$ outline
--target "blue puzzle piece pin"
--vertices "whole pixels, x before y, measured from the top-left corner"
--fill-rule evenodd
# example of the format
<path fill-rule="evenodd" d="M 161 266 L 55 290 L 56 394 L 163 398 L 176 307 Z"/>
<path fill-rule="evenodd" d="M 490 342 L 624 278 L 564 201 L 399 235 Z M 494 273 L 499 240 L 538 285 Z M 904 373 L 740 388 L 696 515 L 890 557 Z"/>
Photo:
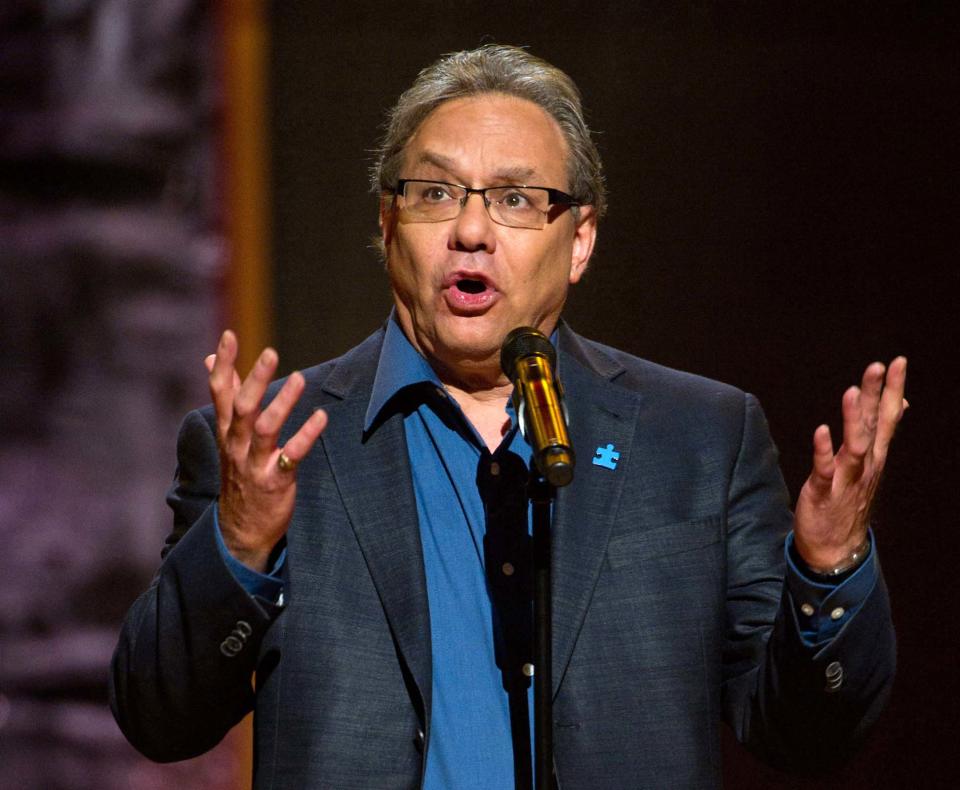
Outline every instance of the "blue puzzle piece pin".
<path fill-rule="evenodd" d="M 604 447 L 598 447 L 596 450 L 596 455 L 592 460 L 592 464 L 613 470 L 616 469 L 618 459 L 620 458 L 620 452 L 614 450 L 614 444 L 608 444 Z"/>

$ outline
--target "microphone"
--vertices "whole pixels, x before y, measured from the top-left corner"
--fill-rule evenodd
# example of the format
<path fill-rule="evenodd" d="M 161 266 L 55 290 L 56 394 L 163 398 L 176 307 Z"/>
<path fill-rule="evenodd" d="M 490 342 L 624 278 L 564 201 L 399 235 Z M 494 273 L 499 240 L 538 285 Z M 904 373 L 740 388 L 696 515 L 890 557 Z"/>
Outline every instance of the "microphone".
<path fill-rule="evenodd" d="M 513 401 L 522 434 L 533 447 L 535 464 L 543 476 L 554 487 L 563 487 L 572 482 L 575 458 L 567 430 L 566 413 L 562 403 L 562 388 L 554 372 L 556 368 L 556 351 L 546 336 L 535 328 L 524 326 L 512 330 L 505 339 L 501 349 L 500 361 L 502 370 L 514 384 Z"/>

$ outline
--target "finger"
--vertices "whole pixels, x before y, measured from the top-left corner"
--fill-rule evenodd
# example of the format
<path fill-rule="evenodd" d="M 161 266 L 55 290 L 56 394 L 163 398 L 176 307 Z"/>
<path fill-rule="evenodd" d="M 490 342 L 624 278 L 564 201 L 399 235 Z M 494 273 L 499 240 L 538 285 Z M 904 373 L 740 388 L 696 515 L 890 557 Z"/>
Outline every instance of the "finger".
<path fill-rule="evenodd" d="M 907 357 L 899 356 L 891 362 L 887 371 L 884 387 L 879 406 L 879 417 L 874 452 L 875 456 L 881 461 L 885 459 L 891 441 L 897 426 L 909 404 L 904 397 L 907 367 Z"/>
<path fill-rule="evenodd" d="M 813 440 L 813 467 L 810 477 L 810 482 L 816 494 L 825 495 L 829 493 L 836 468 L 833 444 L 829 426 L 825 425 L 818 426 L 814 433 Z"/>
<path fill-rule="evenodd" d="M 234 449 L 243 449 L 248 447 L 253 431 L 253 425 L 260 411 L 260 406 L 266 390 L 276 370 L 278 363 L 277 353 L 271 348 L 266 348 L 261 353 L 245 380 L 235 394 L 233 405 L 234 416 L 228 431 L 228 441 Z"/>
<path fill-rule="evenodd" d="M 867 430 L 864 423 L 860 388 L 852 386 L 844 394 L 842 402 L 843 424 L 843 444 L 837 454 L 835 462 L 842 481 L 849 482 L 858 478 L 862 473 L 867 452 L 873 440 L 873 432 Z"/>
<path fill-rule="evenodd" d="M 205 367 L 207 368 L 208 372 L 212 372 L 213 367 L 216 359 L 216 354 L 211 354 L 204 358 Z M 239 389 L 241 381 L 235 369 L 233 370 L 233 380 L 232 382 L 234 390 Z"/>
<path fill-rule="evenodd" d="M 228 329 L 223 332 L 220 338 L 213 362 L 210 368 L 209 385 L 211 396 L 217 417 L 218 429 L 221 440 L 225 437 L 233 416 L 233 404 L 235 392 L 234 382 L 236 374 L 234 366 L 236 361 L 238 348 L 236 337 L 232 331 Z"/>
<path fill-rule="evenodd" d="M 286 443 L 282 451 L 292 463 L 298 463 L 307 455 L 317 439 L 322 433 L 329 421 L 326 412 L 321 409 L 316 409 L 300 428 Z"/>
<path fill-rule="evenodd" d="M 871 438 L 871 444 L 876 431 L 878 420 L 879 408 L 884 380 L 885 367 L 882 363 L 876 362 L 869 365 L 865 370 L 862 378 L 860 399 L 861 417 L 865 433 Z"/>
<path fill-rule="evenodd" d="M 254 432 L 251 443 L 251 456 L 258 460 L 262 460 L 271 454 L 275 448 L 281 427 L 288 417 L 293 407 L 301 396 L 305 386 L 304 378 L 300 372 L 294 372 L 287 379 L 269 405 L 258 416 L 254 425 Z"/>

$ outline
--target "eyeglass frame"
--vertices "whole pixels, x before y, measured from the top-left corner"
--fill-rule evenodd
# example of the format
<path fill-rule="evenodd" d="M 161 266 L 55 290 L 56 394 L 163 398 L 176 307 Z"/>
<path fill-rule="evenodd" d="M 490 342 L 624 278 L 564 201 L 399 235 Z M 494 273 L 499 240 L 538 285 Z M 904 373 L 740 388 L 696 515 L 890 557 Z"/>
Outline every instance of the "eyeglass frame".
<path fill-rule="evenodd" d="M 460 204 L 460 209 L 457 214 L 450 217 L 446 220 L 435 221 L 446 221 L 454 219 L 463 211 L 471 194 L 479 194 L 482 200 L 485 210 L 492 221 L 505 227 L 511 227 L 519 229 L 542 229 L 542 225 L 538 227 L 520 226 L 513 226 L 499 221 L 490 211 L 492 202 L 485 193 L 490 190 L 515 188 L 520 189 L 539 189 L 547 192 L 548 200 L 548 210 L 539 212 L 544 215 L 544 224 L 547 224 L 551 207 L 560 206 L 574 208 L 581 206 L 580 202 L 571 195 L 558 189 L 542 186 L 522 184 L 508 184 L 492 186 L 481 188 L 473 188 L 458 184 L 431 179 L 398 179 L 396 186 L 393 191 L 394 201 L 399 196 L 403 196 L 405 184 L 416 183 L 435 184 L 443 186 L 454 187 L 465 191 L 464 196 L 458 200 Z"/>

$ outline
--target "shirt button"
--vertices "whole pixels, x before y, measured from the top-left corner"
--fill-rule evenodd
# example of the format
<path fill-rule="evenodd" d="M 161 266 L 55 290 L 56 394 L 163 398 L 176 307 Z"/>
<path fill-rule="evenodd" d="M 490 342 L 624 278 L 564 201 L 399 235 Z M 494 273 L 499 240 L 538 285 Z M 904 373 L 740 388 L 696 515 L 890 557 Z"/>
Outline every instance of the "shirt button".
<path fill-rule="evenodd" d="M 524 664 L 522 669 L 523 673 L 526 677 L 532 677 L 534 674 L 534 665 L 530 663 Z"/>
<path fill-rule="evenodd" d="M 505 562 L 502 566 L 502 573 L 506 576 L 511 576 L 514 574 L 515 570 L 514 566 L 509 562 Z"/>
<path fill-rule="evenodd" d="M 489 471 L 492 476 L 498 476 L 500 473 L 500 466 L 498 462 L 494 461 L 490 463 Z"/>
<path fill-rule="evenodd" d="M 830 616 L 832 620 L 836 621 L 843 617 L 845 613 L 845 609 L 842 607 L 835 607 L 831 612 Z"/>
<path fill-rule="evenodd" d="M 813 615 L 815 610 L 813 606 L 809 603 L 805 603 L 800 607 L 801 611 L 804 615 L 809 617 Z"/>

